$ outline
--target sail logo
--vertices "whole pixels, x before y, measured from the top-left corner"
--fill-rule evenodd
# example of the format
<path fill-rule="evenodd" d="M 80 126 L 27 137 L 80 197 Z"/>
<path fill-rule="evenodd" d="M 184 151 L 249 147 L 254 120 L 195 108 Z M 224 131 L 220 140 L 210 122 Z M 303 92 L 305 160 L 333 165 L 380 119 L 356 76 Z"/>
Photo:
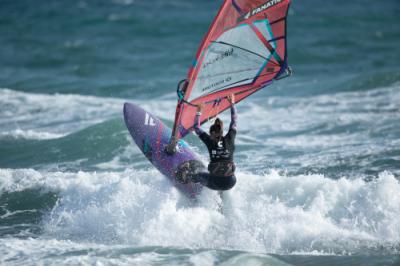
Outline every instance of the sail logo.
<path fill-rule="evenodd" d="M 218 86 L 220 86 L 224 84 L 225 82 L 225 80 L 220 80 L 218 81 L 213 83 L 203 88 L 202 91 L 205 92 Z"/>
<path fill-rule="evenodd" d="M 224 51 L 208 61 L 209 62 L 205 62 L 202 67 L 204 69 L 213 64 L 224 59 L 233 55 L 234 51 L 233 47 L 228 50 Z"/>
<path fill-rule="evenodd" d="M 148 126 L 155 126 L 154 119 L 147 113 L 146 112 L 145 118 L 145 122 L 144 124 Z"/>
<path fill-rule="evenodd" d="M 244 20 L 248 19 L 253 16 L 259 14 L 259 13 L 268 9 L 271 7 L 276 5 L 284 1 L 285 0 L 271 0 L 267 2 L 249 12 L 241 18 Z"/>
<path fill-rule="evenodd" d="M 232 81 L 232 77 L 231 76 L 227 76 L 225 79 L 221 80 L 220 80 L 209 85 L 201 89 L 201 90 L 203 93 L 208 91 L 212 89 L 213 89 L 213 92 L 218 91 L 221 89 L 221 88 L 215 88 L 221 86 L 222 86 L 222 90 L 223 89 L 226 89 L 226 86 L 229 86 L 224 84 Z"/>

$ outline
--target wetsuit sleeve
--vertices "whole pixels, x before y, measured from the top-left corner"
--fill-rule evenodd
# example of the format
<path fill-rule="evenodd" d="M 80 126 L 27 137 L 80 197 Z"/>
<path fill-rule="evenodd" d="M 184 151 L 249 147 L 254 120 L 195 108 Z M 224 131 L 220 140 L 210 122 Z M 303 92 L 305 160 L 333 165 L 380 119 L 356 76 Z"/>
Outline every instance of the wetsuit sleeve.
<path fill-rule="evenodd" d="M 206 133 L 200 128 L 200 120 L 201 112 L 197 112 L 195 117 L 194 128 L 195 132 L 199 137 L 202 133 Z"/>
<path fill-rule="evenodd" d="M 209 144 L 210 140 L 210 136 L 200 128 L 200 120 L 201 112 L 197 112 L 195 117 L 195 121 L 194 128 L 195 132 L 203 142 L 207 145 Z"/>
<path fill-rule="evenodd" d="M 231 107 L 231 121 L 229 129 L 228 134 L 232 139 L 235 138 L 237 129 L 237 117 L 236 108 L 234 104 L 232 104 Z"/>

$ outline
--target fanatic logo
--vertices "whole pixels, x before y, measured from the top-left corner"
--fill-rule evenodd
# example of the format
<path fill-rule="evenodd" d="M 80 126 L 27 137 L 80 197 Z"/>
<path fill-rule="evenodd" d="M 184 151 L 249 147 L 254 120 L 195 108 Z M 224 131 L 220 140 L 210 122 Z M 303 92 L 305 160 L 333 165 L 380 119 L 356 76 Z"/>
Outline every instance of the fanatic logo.
<path fill-rule="evenodd" d="M 261 12 L 284 1 L 285 0 L 271 0 L 264 4 L 263 4 L 260 6 L 247 13 L 247 14 L 243 16 L 243 20 L 245 20 L 255 15 L 256 15 Z"/>
<path fill-rule="evenodd" d="M 147 113 L 145 115 L 145 120 L 144 124 L 148 126 L 155 126 L 155 123 L 152 117 Z"/>

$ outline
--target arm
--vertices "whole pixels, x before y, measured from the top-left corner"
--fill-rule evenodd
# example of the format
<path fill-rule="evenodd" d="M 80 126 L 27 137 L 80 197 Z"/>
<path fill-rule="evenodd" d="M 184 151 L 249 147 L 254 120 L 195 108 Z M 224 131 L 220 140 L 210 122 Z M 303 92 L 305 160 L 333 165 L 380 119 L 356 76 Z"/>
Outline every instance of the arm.
<path fill-rule="evenodd" d="M 199 136 L 204 133 L 205 133 L 200 127 L 200 123 L 201 111 L 199 111 L 199 108 L 198 110 L 195 117 L 195 122 L 194 127 L 195 133 Z"/>
<path fill-rule="evenodd" d="M 232 94 L 227 97 L 227 98 L 231 105 L 231 121 L 230 125 L 229 130 L 230 131 L 234 130 L 236 133 L 237 127 L 237 123 L 236 125 L 237 119 L 237 117 L 235 103 L 235 96 L 236 95 Z"/>
<path fill-rule="evenodd" d="M 237 117 L 236 108 L 234 104 L 235 103 L 232 103 L 231 108 L 231 121 L 229 129 L 231 130 L 235 130 L 236 132 L 237 128 Z"/>
<path fill-rule="evenodd" d="M 210 140 L 210 136 L 199 127 L 201 126 L 200 123 L 201 111 L 203 107 L 203 106 L 201 103 L 198 107 L 197 105 L 197 112 L 195 118 L 194 130 L 198 136 L 206 145 L 208 147 Z"/>
<path fill-rule="evenodd" d="M 231 106 L 231 121 L 230 125 L 229 130 L 226 136 L 234 143 L 235 137 L 236 137 L 237 123 L 236 125 L 237 118 L 235 104 L 235 95 L 233 94 L 229 96 L 228 97 L 228 101 L 230 102 Z"/>

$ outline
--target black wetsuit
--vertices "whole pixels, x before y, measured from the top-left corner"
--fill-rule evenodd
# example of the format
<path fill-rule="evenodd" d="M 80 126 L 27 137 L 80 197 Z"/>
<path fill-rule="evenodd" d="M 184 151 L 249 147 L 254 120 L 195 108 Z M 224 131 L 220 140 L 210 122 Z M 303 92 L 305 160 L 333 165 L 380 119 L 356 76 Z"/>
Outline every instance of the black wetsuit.
<path fill-rule="evenodd" d="M 210 159 L 210 163 L 208 167 L 209 172 L 201 172 L 196 174 L 191 178 L 193 182 L 199 182 L 211 189 L 216 190 L 230 190 L 236 183 L 236 178 L 234 174 L 235 168 L 233 160 L 233 156 L 235 148 L 236 126 L 236 109 L 233 104 L 231 107 L 231 121 L 228 133 L 224 136 L 217 139 L 212 139 L 210 135 L 200 129 L 200 119 L 201 113 L 196 113 L 195 126 L 195 132 L 208 148 Z"/>

